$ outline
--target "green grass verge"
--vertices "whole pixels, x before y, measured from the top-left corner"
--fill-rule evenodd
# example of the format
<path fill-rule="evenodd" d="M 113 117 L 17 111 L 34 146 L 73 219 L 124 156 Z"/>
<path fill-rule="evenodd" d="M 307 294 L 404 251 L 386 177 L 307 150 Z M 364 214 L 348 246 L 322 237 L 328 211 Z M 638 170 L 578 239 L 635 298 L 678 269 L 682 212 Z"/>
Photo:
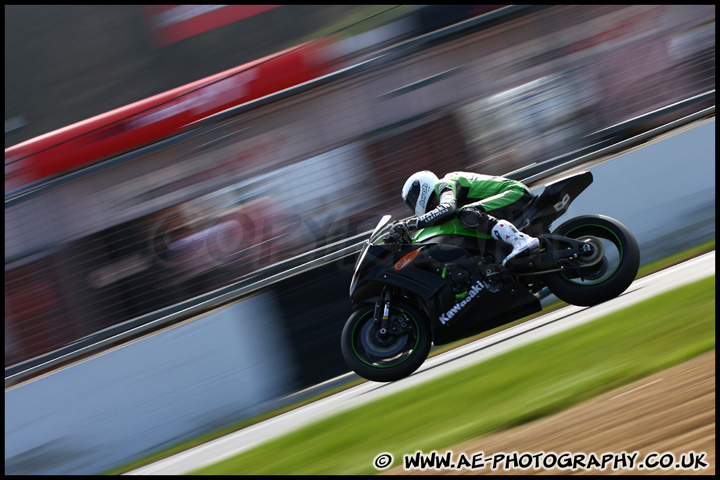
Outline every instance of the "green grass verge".
<path fill-rule="evenodd" d="M 637 276 L 639 278 L 656 272 L 669 267 L 680 263 L 689 259 L 715 250 L 715 240 L 714 238 L 710 240 L 690 249 L 662 259 L 641 266 Z"/>
<path fill-rule="evenodd" d="M 374 474 L 372 461 L 380 452 L 389 452 L 397 459 L 409 453 L 444 449 L 486 434 L 515 426 L 556 412 L 694 357 L 715 347 L 715 280 L 714 276 L 661 295 L 589 323 L 498 356 L 469 368 L 313 424 L 209 467 L 198 470 L 193 474 Z"/>

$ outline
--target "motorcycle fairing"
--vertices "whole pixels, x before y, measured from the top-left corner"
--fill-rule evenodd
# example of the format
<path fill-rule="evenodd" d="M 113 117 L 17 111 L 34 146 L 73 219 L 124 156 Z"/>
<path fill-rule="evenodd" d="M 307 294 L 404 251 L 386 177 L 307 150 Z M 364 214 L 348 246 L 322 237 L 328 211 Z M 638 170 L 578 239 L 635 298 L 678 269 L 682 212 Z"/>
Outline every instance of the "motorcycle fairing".
<path fill-rule="evenodd" d="M 520 230 L 531 235 L 536 236 L 552 224 L 552 222 L 565 213 L 572 202 L 581 193 L 593 182 L 592 172 L 585 171 L 561 179 L 546 185 L 542 193 L 534 199 L 529 208 L 516 219 L 512 220 Z"/>
<path fill-rule="evenodd" d="M 484 290 L 484 294 L 473 303 L 462 316 L 462 322 L 453 322 L 450 328 L 443 326 L 436 319 L 433 325 L 433 345 L 440 345 L 446 344 L 484 332 L 542 310 L 541 301 L 516 282 L 504 286 L 500 291 L 494 293 Z"/>
<path fill-rule="evenodd" d="M 499 292 L 492 292 L 486 288 L 485 279 L 478 271 L 471 256 L 462 248 L 441 244 L 428 244 L 406 249 L 397 245 L 369 245 L 359 268 L 363 271 L 358 277 L 363 278 L 351 288 L 351 298 L 355 304 L 380 298 L 383 287 L 389 285 L 411 293 L 418 299 L 431 320 L 434 342 L 446 343 L 463 337 L 458 332 L 476 331 L 481 332 L 494 327 L 497 321 L 504 323 L 540 310 L 540 301 L 514 280 L 505 284 Z M 476 287 L 466 305 L 457 308 L 458 303 L 450 285 L 450 281 L 432 270 L 447 263 L 458 265 L 466 269 L 470 275 L 468 283 Z M 397 270 L 392 266 L 415 250 L 420 250 L 408 264 Z M 446 325 L 440 321 L 440 317 L 453 311 Z"/>
<path fill-rule="evenodd" d="M 409 264 L 398 271 L 391 267 L 414 249 L 402 248 L 393 244 L 389 245 L 369 245 L 362 259 L 356 267 L 355 282 L 351 283 L 350 297 L 354 303 L 359 303 L 375 296 L 379 296 L 384 286 L 388 284 L 413 293 L 422 299 L 433 298 L 439 291 L 449 287 L 448 282 L 440 276 L 416 267 L 427 260 L 427 254 L 422 250 Z M 437 314 L 431 309 L 427 309 L 430 315 Z M 421 247 L 423 250 L 428 247 Z"/>
<path fill-rule="evenodd" d="M 466 251 L 460 248 L 446 245 L 431 244 L 409 248 L 403 248 L 396 245 L 370 245 L 362 260 L 356 268 L 358 272 L 355 278 L 361 279 L 351 285 L 350 295 L 353 302 L 357 303 L 379 295 L 385 285 L 393 286 L 416 295 L 422 302 L 422 306 L 431 318 L 437 318 L 441 311 L 447 311 L 455 305 L 455 297 L 451 289 L 449 280 L 441 276 L 439 272 L 433 272 L 433 268 L 448 262 L 463 266 L 470 273 L 471 281 L 476 282 L 481 279 L 471 258 Z M 420 250 L 409 263 L 399 270 L 392 267 L 401 259 L 406 257 L 414 250 Z"/>

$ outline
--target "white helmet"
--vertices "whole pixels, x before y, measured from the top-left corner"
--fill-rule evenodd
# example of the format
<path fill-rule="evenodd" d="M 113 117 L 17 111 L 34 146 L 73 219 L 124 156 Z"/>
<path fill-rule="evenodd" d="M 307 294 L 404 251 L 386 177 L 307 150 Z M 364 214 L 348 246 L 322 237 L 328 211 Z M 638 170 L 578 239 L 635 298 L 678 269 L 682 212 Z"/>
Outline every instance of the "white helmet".
<path fill-rule="evenodd" d="M 418 216 L 425 214 L 430 199 L 435 187 L 439 182 L 438 177 L 432 172 L 425 170 L 413 174 L 407 179 L 402 189 L 402 198 L 412 211 Z"/>

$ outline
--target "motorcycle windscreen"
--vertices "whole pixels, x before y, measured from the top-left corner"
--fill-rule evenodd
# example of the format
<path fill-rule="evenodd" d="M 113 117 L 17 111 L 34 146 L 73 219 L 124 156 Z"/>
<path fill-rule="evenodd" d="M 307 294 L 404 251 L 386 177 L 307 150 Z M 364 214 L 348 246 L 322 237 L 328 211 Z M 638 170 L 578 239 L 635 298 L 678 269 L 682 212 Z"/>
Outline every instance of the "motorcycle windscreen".
<path fill-rule="evenodd" d="M 372 243 L 376 242 L 379 234 L 382 230 L 388 223 L 392 217 L 391 215 L 384 215 L 374 229 L 369 237 L 369 241 Z"/>

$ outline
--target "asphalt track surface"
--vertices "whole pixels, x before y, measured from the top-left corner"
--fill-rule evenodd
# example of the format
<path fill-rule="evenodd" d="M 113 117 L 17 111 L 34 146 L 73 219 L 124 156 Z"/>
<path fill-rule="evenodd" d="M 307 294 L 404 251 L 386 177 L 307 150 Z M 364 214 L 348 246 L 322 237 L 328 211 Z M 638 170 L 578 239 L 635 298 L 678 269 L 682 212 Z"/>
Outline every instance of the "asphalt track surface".
<path fill-rule="evenodd" d="M 127 473 L 129 475 L 172 475 L 181 474 L 213 464 L 316 421 L 348 409 L 355 408 L 372 401 L 480 362 L 499 354 L 591 321 L 685 284 L 690 283 L 715 274 L 715 251 L 637 280 L 620 297 L 593 307 L 569 306 L 523 323 L 428 359 L 420 369 L 408 378 L 390 383 L 367 382 L 212 441 Z"/>

